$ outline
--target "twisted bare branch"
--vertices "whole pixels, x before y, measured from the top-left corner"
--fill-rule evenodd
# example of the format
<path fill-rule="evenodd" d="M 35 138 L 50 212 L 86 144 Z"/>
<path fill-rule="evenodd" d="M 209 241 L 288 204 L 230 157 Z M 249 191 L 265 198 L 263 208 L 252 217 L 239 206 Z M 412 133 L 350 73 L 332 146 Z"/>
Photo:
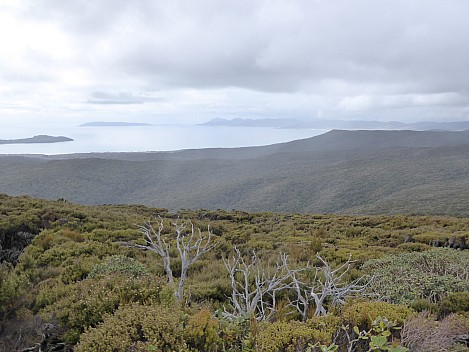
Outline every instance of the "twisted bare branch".
<path fill-rule="evenodd" d="M 178 300 L 182 300 L 184 285 L 186 280 L 189 267 L 201 257 L 205 253 L 209 251 L 217 245 L 212 242 L 213 234 L 208 226 L 207 236 L 203 234 L 200 228 L 195 229 L 193 223 L 189 221 L 190 227 L 190 231 L 186 231 L 187 223 L 174 222 L 176 235 L 174 239 L 178 252 L 179 257 L 181 260 L 181 273 L 175 295 Z M 171 266 L 170 243 L 170 238 L 164 238 L 163 230 L 164 226 L 162 218 L 158 218 L 157 222 L 158 226 L 156 230 L 151 222 L 147 222 L 143 225 L 138 226 L 140 232 L 144 235 L 145 245 L 135 244 L 125 244 L 132 247 L 152 251 L 162 258 L 163 262 L 163 268 L 170 284 L 175 282 Z"/>
<path fill-rule="evenodd" d="M 286 266 L 287 258 L 285 254 L 281 254 L 281 262 L 277 262 L 273 272 L 269 272 L 261 263 L 255 251 L 253 251 L 250 260 L 246 262 L 238 248 L 235 248 L 235 253 L 231 259 L 223 259 L 226 268 L 229 274 L 232 291 L 230 299 L 233 309 L 231 313 L 225 311 L 225 315 L 232 315 L 236 316 L 247 315 L 255 316 L 257 320 L 268 320 L 275 313 L 276 293 L 280 290 L 286 288 L 286 280 L 289 276 L 288 271 Z"/>
<path fill-rule="evenodd" d="M 294 271 L 289 269 L 289 276 L 292 282 L 292 286 L 295 291 L 296 298 L 290 301 L 290 305 L 296 308 L 301 315 L 303 320 L 307 319 L 310 304 L 314 302 L 315 308 L 315 315 L 326 315 L 327 311 L 325 305 L 329 300 L 332 305 L 339 305 L 345 303 L 346 298 L 363 291 L 369 284 L 372 278 L 363 276 L 349 283 L 344 280 L 345 276 L 349 271 L 353 262 L 350 257 L 346 262 L 334 270 L 319 254 L 315 255 L 322 264 L 322 267 L 315 267 L 313 279 L 303 283 L 298 274 L 308 269 L 298 270 Z"/>

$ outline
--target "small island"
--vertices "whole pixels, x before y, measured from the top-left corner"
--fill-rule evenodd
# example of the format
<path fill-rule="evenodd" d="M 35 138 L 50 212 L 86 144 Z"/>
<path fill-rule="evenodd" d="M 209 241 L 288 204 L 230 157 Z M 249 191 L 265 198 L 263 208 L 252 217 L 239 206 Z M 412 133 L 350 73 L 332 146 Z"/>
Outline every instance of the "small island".
<path fill-rule="evenodd" d="M 40 135 L 36 135 L 36 136 L 29 138 L 13 139 L 3 140 L 5 139 L 0 139 L 0 144 L 24 144 L 45 143 L 55 143 L 73 141 L 73 139 L 63 136 L 56 136 Z"/>
<path fill-rule="evenodd" d="M 122 122 L 103 122 L 97 121 L 99 122 L 88 122 L 80 125 L 80 127 L 120 127 L 139 126 L 151 126 L 151 124 L 145 123 Z"/>

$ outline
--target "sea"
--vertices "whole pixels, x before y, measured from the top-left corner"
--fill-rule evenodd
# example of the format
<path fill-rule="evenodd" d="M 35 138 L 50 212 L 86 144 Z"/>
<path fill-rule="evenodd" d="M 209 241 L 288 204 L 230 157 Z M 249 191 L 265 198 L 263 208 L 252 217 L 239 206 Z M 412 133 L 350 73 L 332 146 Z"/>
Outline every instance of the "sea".
<path fill-rule="evenodd" d="M 294 129 L 250 127 L 209 126 L 193 125 L 152 125 L 148 126 L 52 126 L 0 127 L 0 139 L 11 139 L 28 138 L 38 135 L 63 136 L 70 138 L 74 141 L 56 143 L 40 144 L 14 144 L 0 145 L 0 154 L 44 154 L 49 155 L 100 152 L 134 152 L 171 151 L 187 149 L 216 148 L 228 148 L 267 145 L 312 137 L 327 132 L 327 130 L 311 129 Z"/>

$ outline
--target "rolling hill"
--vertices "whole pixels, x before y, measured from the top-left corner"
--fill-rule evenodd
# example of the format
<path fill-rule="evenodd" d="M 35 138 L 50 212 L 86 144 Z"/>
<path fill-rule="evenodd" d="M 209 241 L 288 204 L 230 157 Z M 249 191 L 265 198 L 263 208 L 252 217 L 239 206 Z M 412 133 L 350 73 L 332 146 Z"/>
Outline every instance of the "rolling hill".
<path fill-rule="evenodd" d="M 336 130 L 317 137 L 261 147 L 222 149 L 208 149 L 153 153 L 115 153 L 49 156 L 0 156 L 0 192 L 12 195 L 28 194 L 37 197 L 53 199 L 62 198 L 84 204 L 97 204 L 136 203 L 174 209 L 239 209 L 253 211 L 367 214 L 441 214 L 469 216 L 469 131 L 454 132 L 432 131 L 344 131 Z"/>

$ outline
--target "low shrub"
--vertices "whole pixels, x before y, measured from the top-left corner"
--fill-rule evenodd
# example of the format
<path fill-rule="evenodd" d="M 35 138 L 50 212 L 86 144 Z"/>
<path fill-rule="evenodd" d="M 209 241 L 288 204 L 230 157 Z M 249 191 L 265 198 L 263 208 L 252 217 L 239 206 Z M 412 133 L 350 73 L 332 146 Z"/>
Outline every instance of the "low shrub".
<path fill-rule="evenodd" d="M 183 313 L 175 307 L 168 307 L 156 304 L 147 305 L 143 305 L 139 303 L 133 303 L 128 305 L 122 306 L 113 314 L 107 314 L 103 316 L 103 321 L 99 326 L 87 329 L 81 336 L 78 345 L 74 348 L 75 352 L 116 351 L 160 351 L 164 352 L 181 351 L 189 351 L 184 339 L 183 321 L 184 317 Z"/>
<path fill-rule="evenodd" d="M 1 263 L 0 266 L 0 333 L 2 329 L 2 326 L 7 319 L 15 317 L 17 310 L 23 307 L 28 300 L 29 289 L 31 288 L 28 278 L 22 273 L 15 272 L 9 263 Z"/>
<path fill-rule="evenodd" d="M 397 246 L 397 248 L 407 252 L 420 252 L 425 251 L 431 249 L 431 246 L 427 245 L 429 244 L 414 242 L 409 242 L 405 243 L 402 243 Z"/>
<path fill-rule="evenodd" d="M 118 274 L 130 276 L 137 277 L 148 274 L 148 270 L 139 262 L 132 258 L 120 255 L 114 255 L 106 258 L 100 263 L 94 266 L 88 275 L 88 278 L 91 278 L 113 274 Z"/>
<path fill-rule="evenodd" d="M 469 291 L 462 292 L 457 292 L 448 294 L 442 301 L 440 305 L 440 312 L 445 315 L 452 313 L 461 313 L 467 315 L 469 318 Z"/>
<path fill-rule="evenodd" d="M 395 322 L 398 326 L 402 326 L 407 318 L 412 315 L 414 311 L 407 306 L 378 301 L 374 302 L 352 302 L 344 307 L 343 316 L 345 322 L 358 327 L 361 329 L 367 330 L 371 329 L 374 320 L 379 317 L 385 318 L 391 322 Z"/>
<path fill-rule="evenodd" d="M 366 293 L 371 297 L 396 303 L 410 303 L 416 299 L 426 299 L 436 304 L 449 293 L 454 292 L 469 291 L 469 273 L 466 269 L 469 265 L 469 251 L 457 251 L 445 247 L 424 252 L 402 253 L 397 255 L 387 256 L 380 259 L 368 260 L 361 269 L 377 277 L 368 287 Z"/>
<path fill-rule="evenodd" d="M 212 311 L 207 308 L 202 308 L 194 314 L 190 316 L 184 329 L 184 337 L 187 344 L 189 346 L 197 351 L 215 352 L 220 350 L 222 345 L 222 340 L 219 334 L 220 329 L 219 322 L 214 316 Z"/>
<path fill-rule="evenodd" d="M 257 337 L 257 351 L 270 352 L 285 351 L 283 352 L 305 351 L 308 345 L 319 343 L 327 345 L 331 343 L 334 332 L 339 328 L 340 322 L 340 317 L 330 316 L 314 317 L 304 323 L 297 321 L 283 322 L 265 323 L 261 325 Z"/>
<path fill-rule="evenodd" d="M 88 327 L 94 327 L 102 321 L 105 314 L 113 313 L 119 306 L 135 302 L 145 303 L 158 302 L 172 299 L 172 294 L 165 291 L 159 279 L 145 277 L 133 278 L 114 274 L 93 279 L 87 279 L 71 285 L 59 285 L 48 291 L 47 285 L 40 292 L 36 302 L 40 315 L 49 320 L 55 318 L 66 331 L 64 338 L 69 343 L 76 343 L 81 333 Z"/>
<path fill-rule="evenodd" d="M 427 299 L 415 299 L 415 300 L 411 302 L 410 307 L 416 311 L 417 312 L 423 312 L 425 311 L 433 313 L 437 313 L 438 311 L 438 305 L 432 303 Z"/>

